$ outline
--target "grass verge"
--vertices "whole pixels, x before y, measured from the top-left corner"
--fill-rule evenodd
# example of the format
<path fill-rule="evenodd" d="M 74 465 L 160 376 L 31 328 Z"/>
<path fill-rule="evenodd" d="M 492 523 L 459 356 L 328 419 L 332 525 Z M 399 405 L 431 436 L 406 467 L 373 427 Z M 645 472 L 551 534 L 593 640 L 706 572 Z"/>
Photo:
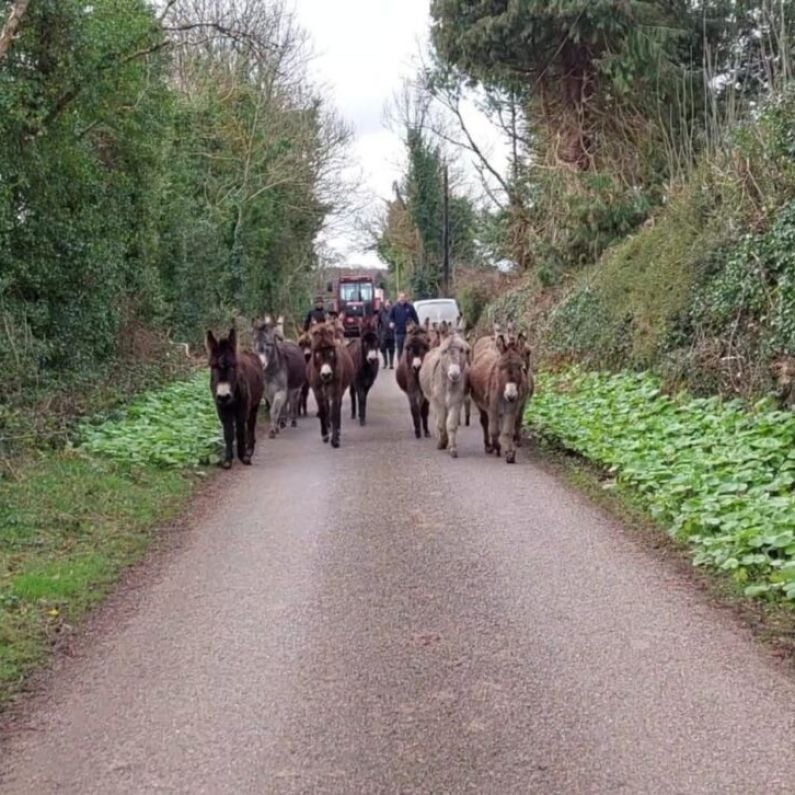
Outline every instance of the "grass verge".
<path fill-rule="evenodd" d="M 0 480 L 0 705 L 20 690 L 27 674 L 46 659 L 49 652 L 108 592 L 125 568 L 141 559 L 157 530 L 172 521 L 186 506 L 206 470 L 201 465 L 217 460 L 219 429 L 204 372 L 191 379 L 141 396 L 110 420 L 82 426 L 82 447 L 41 453 L 5 470 L 9 474 Z"/>

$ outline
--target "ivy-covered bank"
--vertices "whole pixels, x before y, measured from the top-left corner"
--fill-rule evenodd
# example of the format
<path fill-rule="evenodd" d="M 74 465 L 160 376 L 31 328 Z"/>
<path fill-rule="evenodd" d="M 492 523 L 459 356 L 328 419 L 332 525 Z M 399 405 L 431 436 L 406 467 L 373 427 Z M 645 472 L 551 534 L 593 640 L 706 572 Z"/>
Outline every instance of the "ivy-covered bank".
<path fill-rule="evenodd" d="M 673 396 L 661 392 L 659 380 L 646 374 L 608 374 L 588 372 L 574 368 L 556 374 L 540 374 L 537 394 L 528 407 L 526 419 L 538 432 L 614 473 L 616 484 L 630 489 L 657 520 L 668 528 L 671 535 L 691 546 L 694 563 L 728 571 L 747 596 L 795 598 L 795 414 L 775 410 L 767 400 L 748 406 L 738 400 L 727 402 L 714 398 L 695 398 L 683 392 Z"/>
<path fill-rule="evenodd" d="M 201 467 L 218 459 L 220 429 L 208 387 L 208 373 L 202 372 L 190 379 L 142 396 L 113 416 L 82 426 L 75 446 L 39 454 L 18 463 L 0 478 L 0 705 L 18 689 L 26 674 L 45 659 L 48 652 L 93 605 L 98 604 L 125 568 L 140 559 L 158 532 L 184 509 L 206 470 Z"/>

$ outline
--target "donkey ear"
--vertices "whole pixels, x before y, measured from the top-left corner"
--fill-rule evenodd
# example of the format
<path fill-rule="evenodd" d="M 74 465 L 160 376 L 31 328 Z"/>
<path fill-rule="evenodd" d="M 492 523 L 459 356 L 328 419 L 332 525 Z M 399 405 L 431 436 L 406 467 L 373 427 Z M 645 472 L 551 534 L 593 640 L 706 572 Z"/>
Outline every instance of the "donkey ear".
<path fill-rule="evenodd" d="M 498 350 L 501 354 L 506 352 L 508 346 L 504 337 L 502 334 L 499 334 L 496 339 L 496 345 Z"/>
<path fill-rule="evenodd" d="M 228 337 L 228 341 L 231 347 L 235 350 L 237 349 L 237 337 L 236 328 L 232 327 L 229 331 Z"/>
<path fill-rule="evenodd" d="M 217 348 L 218 343 L 211 330 L 208 329 L 206 333 L 205 340 L 205 346 L 207 353 L 211 355 Z"/>

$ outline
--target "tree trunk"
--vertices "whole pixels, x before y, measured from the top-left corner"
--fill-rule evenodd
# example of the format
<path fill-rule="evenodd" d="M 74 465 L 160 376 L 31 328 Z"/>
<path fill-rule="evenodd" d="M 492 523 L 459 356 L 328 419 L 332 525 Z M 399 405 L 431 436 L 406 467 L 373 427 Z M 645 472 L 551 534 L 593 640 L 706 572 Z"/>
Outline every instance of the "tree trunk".
<path fill-rule="evenodd" d="M 0 33 L 0 61 L 4 58 L 12 42 L 18 27 L 27 9 L 29 0 L 16 0 L 12 4 L 10 10 Z"/>
<path fill-rule="evenodd" d="M 560 142 L 559 153 L 560 159 L 582 171 L 587 170 L 591 166 L 592 154 L 592 141 L 588 131 L 588 102 L 593 94 L 595 77 L 591 55 L 585 46 L 567 41 L 561 52 L 562 77 L 559 83 L 560 99 L 560 106 L 557 119 L 552 120 L 557 128 L 555 131 Z"/>

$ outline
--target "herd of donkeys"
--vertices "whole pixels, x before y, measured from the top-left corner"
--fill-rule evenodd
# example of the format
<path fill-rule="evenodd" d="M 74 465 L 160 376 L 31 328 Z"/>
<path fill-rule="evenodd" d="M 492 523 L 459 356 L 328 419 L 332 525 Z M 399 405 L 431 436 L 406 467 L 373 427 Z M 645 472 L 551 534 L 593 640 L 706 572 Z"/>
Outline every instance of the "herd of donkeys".
<path fill-rule="evenodd" d="M 253 351 L 239 349 L 235 328 L 219 339 L 209 330 L 205 339 L 210 371 L 210 388 L 223 429 L 225 451 L 222 467 L 231 467 L 235 444 L 240 462 L 250 465 L 256 441 L 256 423 L 260 403 L 266 399 L 270 414 L 270 437 L 275 437 L 288 421 L 295 427 L 299 415 L 306 415 L 309 389 L 314 393 L 323 441 L 339 448 L 343 397 L 350 393 L 351 416 L 366 424 L 367 397 L 379 371 L 379 338 L 374 324 L 364 323 L 360 337 L 345 339 L 340 318 L 315 323 L 295 341 L 286 339 L 282 318 L 266 317 L 253 323 Z M 402 354 L 395 372 L 397 383 L 408 398 L 416 438 L 430 435 L 429 414 L 435 419 L 438 448 L 457 458 L 457 429 L 463 420 L 468 426 L 472 401 L 479 412 L 486 453 L 504 454 L 508 464 L 515 461 L 524 409 L 533 392 L 529 347 L 524 336 L 509 324 L 505 329 L 495 326 L 493 333 L 470 342 L 465 335 L 461 317 L 456 323 L 408 325 Z"/>

